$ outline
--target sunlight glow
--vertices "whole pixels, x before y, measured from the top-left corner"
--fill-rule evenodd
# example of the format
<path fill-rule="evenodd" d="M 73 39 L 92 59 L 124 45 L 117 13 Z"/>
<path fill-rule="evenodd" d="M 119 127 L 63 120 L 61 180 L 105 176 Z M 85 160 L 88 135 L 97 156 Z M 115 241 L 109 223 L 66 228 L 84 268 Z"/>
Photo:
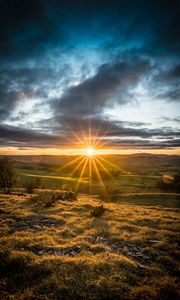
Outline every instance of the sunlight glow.
<path fill-rule="evenodd" d="M 94 156 L 95 154 L 95 149 L 91 148 L 87 148 L 86 150 L 85 148 L 85 155 L 88 156 Z"/>
<path fill-rule="evenodd" d="M 80 192 L 81 188 L 85 188 L 84 184 L 88 183 L 89 189 L 89 193 L 92 193 L 93 189 L 93 184 L 98 181 L 99 185 L 99 192 L 107 198 L 105 199 L 109 199 L 108 192 L 105 181 L 105 174 L 112 179 L 110 180 L 116 180 L 112 175 L 110 170 L 113 170 L 118 168 L 117 166 L 107 161 L 105 157 L 101 157 L 101 154 L 104 149 L 104 145 L 106 145 L 106 141 L 104 139 L 108 131 L 108 128 L 100 137 L 100 132 L 101 128 L 95 129 L 97 130 L 92 129 L 91 124 L 91 120 L 89 120 L 88 128 L 84 131 L 82 127 L 78 135 L 72 128 L 71 131 L 74 137 L 74 142 L 76 142 L 77 148 L 77 153 L 78 157 L 76 157 L 70 162 L 61 167 L 61 170 L 68 169 L 72 169 L 68 176 L 71 178 L 76 178 L 76 182 L 73 188 L 76 192 Z"/>

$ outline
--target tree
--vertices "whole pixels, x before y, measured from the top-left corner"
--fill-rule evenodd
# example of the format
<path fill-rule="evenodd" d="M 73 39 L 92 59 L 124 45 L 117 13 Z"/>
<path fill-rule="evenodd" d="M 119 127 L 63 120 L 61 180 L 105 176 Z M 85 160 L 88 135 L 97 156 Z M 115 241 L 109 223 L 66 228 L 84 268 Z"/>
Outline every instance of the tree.
<path fill-rule="evenodd" d="M 8 157 L 3 157 L 5 158 L 0 159 L 0 188 L 3 188 L 5 193 L 8 194 L 10 194 L 13 186 L 16 182 L 17 180 L 17 175 L 15 167 L 14 167 L 12 159 Z"/>

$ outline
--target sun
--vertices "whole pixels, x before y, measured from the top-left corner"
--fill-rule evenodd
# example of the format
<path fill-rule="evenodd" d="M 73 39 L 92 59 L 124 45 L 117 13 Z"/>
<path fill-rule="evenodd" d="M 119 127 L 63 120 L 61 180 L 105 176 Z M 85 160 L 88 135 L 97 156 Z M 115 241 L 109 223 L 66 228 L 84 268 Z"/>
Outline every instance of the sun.
<path fill-rule="evenodd" d="M 107 176 L 114 180 L 114 178 L 110 171 L 111 169 L 121 171 L 116 165 L 108 161 L 100 152 L 106 144 L 106 142 L 104 139 L 106 133 L 102 136 L 99 137 L 99 127 L 92 135 L 91 126 L 90 122 L 88 132 L 84 131 L 80 126 L 81 132 L 77 134 L 76 132 L 72 130 L 73 135 L 74 135 L 77 147 L 77 153 L 73 159 L 61 167 L 61 170 L 67 169 L 69 173 L 69 177 L 72 182 L 76 181 L 72 186 L 73 190 L 77 192 L 86 191 L 90 194 L 94 193 L 96 190 L 96 181 L 99 184 L 97 190 L 109 200 L 109 195 L 105 180 L 103 179 Z M 88 191 L 85 189 L 88 185 Z"/>
<path fill-rule="evenodd" d="M 90 148 L 86 148 L 85 151 L 85 155 L 90 157 L 95 156 L 95 149 L 88 147 Z"/>
<path fill-rule="evenodd" d="M 100 127 L 92 133 L 91 120 L 89 122 L 88 132 L 84 131 L 80 125 L 80 132 L 76 133 L 73 129 L 72 134 L 74 135 L 77 147 L 77 153 L 72 161 L 68 162 L 60 168 L 62 170 L 68 168 L 68 169 L 73 168 L 69 175 L 71 179 L 77 183 L 72 187 L 76 191 L 81 191 L 81 187 L 83 190 L 87 183 L 90 195 L 93 191 L 93 182 L 99 182 L 99 187 L 103 195 L 104 195 L 109 199 L 107 188 L 103 178 L 106 173 L 110 178 L 114 179 L 109 169 L 118 169 L 116 165 L 108 161 L 104 156 L 100 154 L 100 152 L 106 144 L 104 137 L 108 131 L 106 131 L 103 135 L 99 137 Z"/>

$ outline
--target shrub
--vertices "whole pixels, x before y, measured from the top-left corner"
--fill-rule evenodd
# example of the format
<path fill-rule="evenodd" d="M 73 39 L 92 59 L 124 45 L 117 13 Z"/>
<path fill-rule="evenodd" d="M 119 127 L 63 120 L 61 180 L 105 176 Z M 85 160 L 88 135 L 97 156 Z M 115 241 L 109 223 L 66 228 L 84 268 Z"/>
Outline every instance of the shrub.
<path fill-rule="evenodd" d="M 30 182 L 26 182 L 24 185 L 25 189 L 25 192 L 29 194 L 33 194 L 34 192 L 34 185 L 33 181 L 28 181 Z"/>
<path fill-rule="evenodd" d="M 54 206 L 57 202 L 59 200 L 65 200 L 72 201 L 77 199 L 77 194 L 73 192 L 67 192 L 66 190 L 66 193 L 64 195 L 62 194 L 47 192 L 42 192 L 35 196 L 31 198 L 32 201 L 36 203 L 37 206 L 46 208 Z"/>
<path fill-rule="evenodd" d="M 164 192 L 173 192 L 180 193 L 180 175 L 178 174 L 176 174 L 173 179 L 173 180 L 170 181 L 164 180 L 164 176 L 163 175 L 163 179 L 162 179 L 157 183 L 157 187 Z"/>
<path fill-rule="evenodd" d="M 66 191 L 66 192 L 63 198 L 64 198 L 64 200 L 72 201 L 77 200 L 77 193 L 76 193 L 72 191 Z"/>
<path fill-rule="evenodd" d="M 35 193 L 34 192 L 35 186 L 34 181 L 28 181 L 30 182 L 26 182 L 24 185 L 26 193 L 31 194 Z"/>
<path fill-rule="evenodd" d="M 34 187 L 37 188 L 41 188 L 42 184 L 42 179 L 38 177 L 34 180 Z"/>
<path fill-rule="evenodd" d="M 12 190 L 13 185 L 16 183 L 17 179 L 17 175 L 15 167 L 14 167 L 12 159 L 8 158 L 10 157 L 5 157 L 1 159 L 0 160 L 0 188 L 3 188 L 5 193 L 8 194 L 10 194 Z"/>
<path fill-rule="evenodd" d="M 36 179 L 29 181 L 24 184 L 25 189 L 28 194 L 32 194 L 34 193 L 34 189 L 38 188 L 41 186 L 41 182 L 42 183 L 40 178 L 36 178 Z"/>
<path fill-rule="evenodd" d="M 55 204 L 58 200 L 59 199 L 57 195 L 49 192 L 44 192 L 40 193 L 36 196 L 32 198 L 33 202 L 35 202 L 37 206 L 47 208 L 55 205 Z"/>
<path fill-rule="evenodd" d="M 105 209 L 103 205 L 99 206 L 96 206 L 92 212 L 91 211 L 91 215 L 95 217 L 99 217 L 103 215 L 102 214 L 106 211 L 106 207 Z"/>

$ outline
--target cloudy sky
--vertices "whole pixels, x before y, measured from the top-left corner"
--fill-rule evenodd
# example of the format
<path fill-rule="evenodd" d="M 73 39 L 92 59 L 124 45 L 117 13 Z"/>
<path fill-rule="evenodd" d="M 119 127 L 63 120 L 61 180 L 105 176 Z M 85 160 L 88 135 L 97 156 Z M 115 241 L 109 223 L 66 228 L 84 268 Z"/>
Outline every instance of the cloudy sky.
<path fill-rule="evenodd" d="M 91 136 L 97 139 L 110 152 L 128 153 L 132 152 L 179 153 L 180 139 L 179 123 L 180 124 L 180 2 L 175 0 L 168 1 L 150 0 L 88 1 L 33 0 L 29 1 L 15 0 L 1 1 L 0 15 L 0 153 L 27 154 L 47 153 L 51 154 L 74 153 L 72 149 L 83 148 L 83 139 L 87 138 L 91 126 Z"/>

